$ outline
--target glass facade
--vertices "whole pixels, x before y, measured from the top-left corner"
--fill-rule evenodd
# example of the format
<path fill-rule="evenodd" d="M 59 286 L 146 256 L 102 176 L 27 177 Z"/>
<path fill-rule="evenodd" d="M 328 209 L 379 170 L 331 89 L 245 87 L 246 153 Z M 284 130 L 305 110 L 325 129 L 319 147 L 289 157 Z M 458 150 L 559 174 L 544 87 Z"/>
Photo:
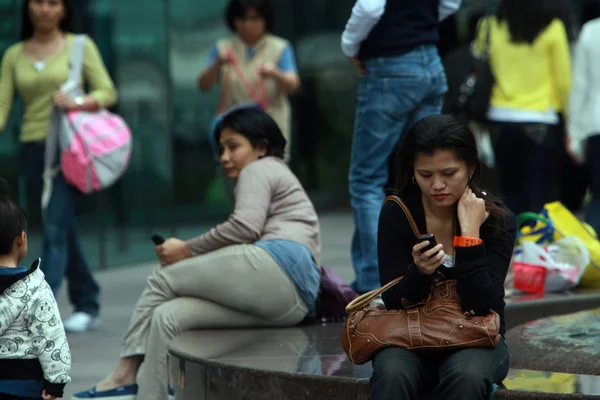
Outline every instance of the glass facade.
<path fill-rule="evenodd" d="M 232 205 L 218 172 L 216 160 L 207 139 L 209 123 L 215 112 L 219 90 L 203 94 L 196 89 L 196 80 L 214 41 L 231 34 L 224 22 L 225 0 L 198 2 L 194 0 L 147 0 L 142 2 L 107 0 L 73 0 L 76 30 L 89 34 L 96 42 L 119 91 L 119 102 L 114 110 L 125 118 L 133 131 L 134 149 L 130 167 L 124 177 L 108 190 L 80 198 L 78 210 L 78 223 L 85 253 L 94 269 L 117 266 L 154 259 L 150 237 L 153 232 L 187 238 L 200 233 L 228 215 Z M 294 112 L 293 167 L 313 198 L 318 208 L 347 205 L 347 172 L 352 131 L 356 74 L 339 49 L 339 37 L 354 1 L 277 0 L 275 33 L 290 40 L 294 46 L 303 83 L 302 91 L 292 99 Z M 8 179 L 18 191 L 21 203 L 26 206 L 30 219 L 30 260 L 40 255 L 40 212 L 26 197 L 19 175 L 19 118 L 21 110 L 17 100 L 9 123 L 0 136 L 0 175 Z M 18 0 L 0 0 L 0 54 L 18 40 L 22 2 Z"/>
<path fill-rule="evenodd" d="M 208 126 L 216 108 L 218 88 L 205 95 L 196 89 L 196 79 L 214 42 L 230 33 L 224 22 L 224 10 L 228 0 L 146 0 L 142 2 L 115 0 L 73 0 L 77 31 L 89 34 L 96 42 L 119 91 L 120 100 L 114 110 L 127 119 L 134 136 L 134 149 L 130 167 L 125 176 L 109 190 L 82 198 L 79 204 L 78 217 L 83 245 L 91 265 L 97 268 L 125 265 L 154 258 L 150 236 L 154 232 L 186 238 L 199 234 L 229 214 L 232 205 L 222 184 L 215 157 L 208 143 Z M 275 33 L 291 41 L 294 47 L 303 84 L 300 92 L 292 98 L 294 121 L 293 129 L 292 166 L 320 210 L 348 206 L 347 176 L 352 136 L 356 71 L 340 51 L 340 35 L 355 0 L 276 0 L 276 18 Z M 20 184 L 18 163 L 19 145 L 18 141 L 20 106 L 17 100 L 9 123 L 0 136 L 0 174 L 19 190 L 19 197 L 30 215 L 31 258 L 39 256 L 39 210 L 30 204 Z M 0 0 L 0 54 L 18 40 L 22 0 Z M 468 15 L 464 11 L 455 19 L 449 20 L 443 27 L 441 49 L 452 48 L 467 36 Z M 465 0 L 465 10 L 478 8 L 479 2 Z"/>

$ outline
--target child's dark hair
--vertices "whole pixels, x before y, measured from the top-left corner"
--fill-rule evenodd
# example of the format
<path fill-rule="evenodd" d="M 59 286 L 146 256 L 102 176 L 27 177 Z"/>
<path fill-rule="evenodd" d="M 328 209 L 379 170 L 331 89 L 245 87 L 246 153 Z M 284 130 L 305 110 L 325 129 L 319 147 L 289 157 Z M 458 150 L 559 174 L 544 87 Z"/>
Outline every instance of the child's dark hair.
<path fill-rule="evenodd" d="M 17 237 L 27 230 L 27 219 L 25 211 L 16 202 L 12 200 L 10 186 L 6 180 L 0 177 L 0 255 L 6 255 L 11 253 L 13 244 Z"/>

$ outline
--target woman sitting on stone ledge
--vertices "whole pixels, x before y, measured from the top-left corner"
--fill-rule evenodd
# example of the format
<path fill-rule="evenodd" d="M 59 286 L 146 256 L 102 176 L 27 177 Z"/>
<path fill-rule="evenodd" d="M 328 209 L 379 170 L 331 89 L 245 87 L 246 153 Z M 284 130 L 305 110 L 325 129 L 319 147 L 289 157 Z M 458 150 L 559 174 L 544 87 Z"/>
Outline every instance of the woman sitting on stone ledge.
<path fill-rule="evenodd" d="M 414 232 L 401 207 L 392 201 L 385 203 L 380 214 L 378 230 L 378 252 L 380 281 L 385 284 L 403 275 L 403 280 L 382 295 L 387 310 L 398 310 L 419 303 L 429 295 L 434 279 L 448 279 L 457 281 L 456 290 L 464 310 L 476 315 L 486 315 L 492 310 L 500 315 L 500 335 L 505 336 L 504 306 L 504 284 L 515 244 L 516 222 L 514 215 L 500 202 L 479 188 L 480 166 L 475 139 L 468 127 L 448 115 L 431 115 L 417 122 L 405 135 L 398 157 L 399 168 L 396 194 L 403 200 L 411 212 L 420 231 L 434 234 L 437 244 L 427 251 L 428 241 L 415 244 Z M 424 389 L 437 387 L 438 398 L 446 400 L 486 400 L 492 397 L 493 385 L 501 383 L 507 375 L 509 367 L 509 352 L 503 337 L 495 349 L 470 348 L 441 352 L 414 352 L 398 347 L 389 347 L 378 353 L 373 360 L 373 374 L 371 380 L 371 400 L 417 399 Z"/>
<path fill-rule="evenodd" d="M 167 346 L 169 341 L 182 331 L 195 329 L 293 326 L 301 322 L 314 307 L 320 281 L 321 238 L 317 213 L 299 181 L 282 160 L 286 141 L 274 120 L 265 113 L 255 108 L 241 108 L 226 114 L 214 131 L 221 151 L 220 161 L 228 177 L 236 182 L 234 211 L 228 220 L 202 235 L 187 241 L 171 238 L 155 248 L 162 267 L 155 270 L 137 304 L 123 345 L 120 362 L 112 373 L 91 390 L 77 394 L 72 399 L 126 399 L 163 400 L 167 398 Z"/>

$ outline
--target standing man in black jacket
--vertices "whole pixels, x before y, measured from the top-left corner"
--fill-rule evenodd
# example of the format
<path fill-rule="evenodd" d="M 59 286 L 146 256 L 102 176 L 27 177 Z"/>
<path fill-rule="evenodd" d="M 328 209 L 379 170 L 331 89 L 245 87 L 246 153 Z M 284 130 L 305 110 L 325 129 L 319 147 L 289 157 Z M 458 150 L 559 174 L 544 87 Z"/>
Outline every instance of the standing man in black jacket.
<path fill-rule="evenodd" d="M 436 47 L 439 38 L 438 23 L 459 9 L 462 0 L 357 0 L 342 36 L 342 50 L 361 70 L 356 103 L 355 126 L 349 175 L 349 187 L 355 222 L 355 230 L 352 241 L 352 257 L 356 278 L 351 287 L 360 294 L 380 287 L 377 259 L 377 229 L 379 214 L 384 197 L 384 186 L 388 180 L 388 161 L 403 132 L 419 120 L 429 115 L 440 113 L 447 88 L 445 72 Z"/>

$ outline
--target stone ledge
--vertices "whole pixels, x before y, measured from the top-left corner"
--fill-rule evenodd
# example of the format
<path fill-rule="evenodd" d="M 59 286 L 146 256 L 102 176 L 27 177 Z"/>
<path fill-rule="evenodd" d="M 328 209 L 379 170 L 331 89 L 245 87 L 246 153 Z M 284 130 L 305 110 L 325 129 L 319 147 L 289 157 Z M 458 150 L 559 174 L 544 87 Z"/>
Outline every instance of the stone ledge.
<path fill-rule="evenodd" d="M 508 330 L 521 325 L 527 322 L 553 316 L 568 314 L 576 312 L 600 307 L 600 289 L 578 289 L 571 292 L 564 293 L 537 295 L 521 295 L 507 300 L 505 310 L 506 329 Z"/>
<path fill-rule="evenodd" d="M 372 371 L 370 364 L 359 366 L 353 365 L 344 354 L 339 341 L 342 323 L 323 326 L 316 325 L 281 329 L 229 330 L 198 331 L 186 332 L 177 337 L 170 345 L 170 366 L 171 386 L 176 390 L 176 400 L 205 400 L 240 399 L 249 400 L 312 399 L 345 400 L 350 399 L 369 400 L 369 378 Z M 540 393 L 501 389 L 496 392 L 495 399 L 587 399 L 592 397 L 574 393 Z M 510 377 L 521 373 L 521 377 L 528 375 L 511 369 L 507 385 L 514 380 Z"/>
<path fill-rule="evenodd" d="M 516 368 L 521 368 L 533 370 L 548 370 L 573 374 L 600 375 L 600 308 L 592 310 L 536 320 L 511 330 L 506 335 L 511 351 L 511 365 Z"/>

